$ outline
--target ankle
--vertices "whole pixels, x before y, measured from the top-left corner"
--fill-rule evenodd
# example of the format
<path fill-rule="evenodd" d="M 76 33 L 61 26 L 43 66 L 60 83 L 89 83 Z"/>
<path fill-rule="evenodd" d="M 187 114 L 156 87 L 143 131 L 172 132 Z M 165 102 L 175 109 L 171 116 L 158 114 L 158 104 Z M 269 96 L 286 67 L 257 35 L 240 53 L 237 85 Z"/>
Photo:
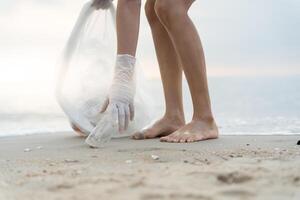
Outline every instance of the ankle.
<path fill-rule="evenodd" d="M 215 124 L 215 120 L 213 116 L 214 115 L 199 115 L 201 116 L 194 115 L 192 119 L 194 121 L 199 121 L 211 124 Z"/>
<path fill-rule="evenodd" d="M 176 112 L 168 113 L 166 112 L 163 118 L 168 120 L 177 124 L 185 124 L 185 118 L 183 113 L 181 112 Z"/>

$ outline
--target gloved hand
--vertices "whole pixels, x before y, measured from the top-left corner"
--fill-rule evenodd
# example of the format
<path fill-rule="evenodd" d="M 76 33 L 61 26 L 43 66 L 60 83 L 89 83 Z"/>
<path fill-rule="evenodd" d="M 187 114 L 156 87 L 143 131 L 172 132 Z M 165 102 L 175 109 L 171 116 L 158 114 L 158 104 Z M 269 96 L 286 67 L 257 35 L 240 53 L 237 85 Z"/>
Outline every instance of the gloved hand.
<path fill-rule="evenodd" d="M 113 0 L 93 0 L 92 6 L 96 8 L 97 10 L 100 9 L 108 9 L 112 3 Z"/>
<path fill-rule="evenodd" d="M 135 78 L 135 66 L 136 60 L 133 56 L 127 55 L 118 55 L 117 57 L 113 81 L 109 93 L 108 98 L 104 104 L 102 108 L 101 113 L 106 111 L 110 112 L 114 124 L 118 125 L 119 131 L 121 132 L 125 131 L 128 127 L 129 121 L 134 119 L 134 99 L 136 87 Z"/>

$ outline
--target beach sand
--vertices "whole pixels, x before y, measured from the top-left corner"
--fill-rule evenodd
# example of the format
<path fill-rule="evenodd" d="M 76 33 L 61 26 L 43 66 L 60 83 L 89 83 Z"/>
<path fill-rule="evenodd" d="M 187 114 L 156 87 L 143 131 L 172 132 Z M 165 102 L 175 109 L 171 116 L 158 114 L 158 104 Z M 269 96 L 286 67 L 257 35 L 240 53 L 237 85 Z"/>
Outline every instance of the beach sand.
<path fill-rule="evenodd" d="M 200 199 L 260 199 L 264 200 L 273 199 L 300 199 L 300 146 L 296 145 L 300 136 L 222 136 L 218 139 L 190 144 L 179 144 L 161 143 L 157 140 L 134 141 L 127 138 L 115 139 L 104 148 L 100 149 L 93 149 L 84 144 L 84 139 L 76 136 L 72 133 L 55 133 L 37 135 L 9 137 L 0 138 L 0 200 L 92 200 L 99 199 L 103 200 L 126 199 L 134 200 L 139 199 L 144 200 L 167 199 L 177 200 L 185 199 L 189 200 Z"/>

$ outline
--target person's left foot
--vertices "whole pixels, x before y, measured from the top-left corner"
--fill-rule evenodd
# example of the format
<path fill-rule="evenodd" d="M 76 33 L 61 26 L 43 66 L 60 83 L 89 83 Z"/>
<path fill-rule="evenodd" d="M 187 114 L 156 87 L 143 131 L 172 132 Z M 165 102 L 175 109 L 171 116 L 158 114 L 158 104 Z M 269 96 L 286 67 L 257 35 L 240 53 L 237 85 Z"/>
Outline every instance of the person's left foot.
<path fill-rule="evenodd" d="M 199 120 L 193 120 L 193 121 L 179 129 L 173 133 L 167 136 L 160 138 L 160 141 L 163 142 L 184 143 L 189 143 L 194 142 L 211 139 L 215 139 L 218 138 L 218 129 L 216 124 L 213 120 L 209 121 Z"/>

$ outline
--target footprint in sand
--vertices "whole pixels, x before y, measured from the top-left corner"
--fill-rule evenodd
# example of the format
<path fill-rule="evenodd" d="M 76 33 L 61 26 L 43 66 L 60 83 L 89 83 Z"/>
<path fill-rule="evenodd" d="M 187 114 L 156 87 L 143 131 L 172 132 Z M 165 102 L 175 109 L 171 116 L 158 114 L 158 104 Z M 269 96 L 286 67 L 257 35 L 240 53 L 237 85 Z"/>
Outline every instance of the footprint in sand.
<path fill-rule="evenodd" d="M 60 184 L 49 187 L 48 190 L 54 192 L 62 190 L 69 189 L 73 188 L 74 186 L 73 184 L 65 183 L 60 183 Z"/>
<path fill-rule="evenodd" d="M 226 190 L 219 192 L 219 194 L 227 196 L 231 196 L 234 197 L 232 196 L 238 197 L 242 197 L 240 198 L 245 197 L 254 196 L 255 194 L 250 191 L 245 190 L 241 189 L 229 189 L 231 190 Z"/>
<path fill-rule="evenodd" d="M 252 196 L 254 196 L 256 195 L 252 192 L 247 190 L 239 189 L 232 189 L 228 190 L 224 190 L 220 192 L 219 191 L 219 195 L 224 196 L 229 196 L 233 198 L 234 197 L 239 197 L 239 199 L 241 199 Z"/>
<path fill-rule="evenodd" d="M 238 172 L 230 172 L 232 173 L 220 174 L 217 176 L 217 180 L 222 183 L 230 184 L 234 184 L 247 182 L 253 179 L 253 177 L 248 175 L 242 174 Z"/>
<path fill-rule="evenodd" d="M 162 148 L 155 147 L 151 148 L 151 147 L 149 148 L 143 148 L 142 151 L 144 152 L 155 151 L 159 151 L 168 150 L 170 149 Z M 132 149 L 120 149 L 116 151 L 118 152 L 138 152 L 142 149 L 134 148 Z"/>
<path fill-rule="evenodd" d="M 158 194 L 152 194 L 148 193 L 150 194 L 144 194 L 141 199 L 144 200 L 156 200 L 161 199 L 170 200 L 211 200 L 211 198 L 210 197 L 199 194 L 187 193 L 186 194 L 172 193 L 168 195 Z"/>
<path fill-rule="evenodd" d="M 169 199 L 176 200 L 211 200 L 211 198 L 207 196 L 205 196 L 201 194 L 190 193 L 184 194 L 175 193 L 171 193 L 169 196 Z"/>
<path fill-rule="evenodd" d="M 147 194 L 143 194 L 141 197 L 142 200 L 154 200 L 159 199 L 163 199 L 166 197 L 162 194 L 157 194 L 149 193 L 145 193 Z"/>

